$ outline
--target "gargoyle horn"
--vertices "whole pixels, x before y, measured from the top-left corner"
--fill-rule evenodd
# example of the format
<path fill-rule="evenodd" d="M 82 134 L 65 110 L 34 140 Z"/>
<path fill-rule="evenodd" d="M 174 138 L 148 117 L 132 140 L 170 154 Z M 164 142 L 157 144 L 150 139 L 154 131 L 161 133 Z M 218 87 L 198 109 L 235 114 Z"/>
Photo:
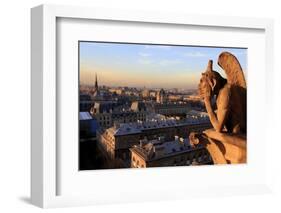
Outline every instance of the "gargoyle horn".
<path fill-rule="evenodd" d="M 213 61 L 211 60 L 209 60 L 208 63 L 206 70 L 203 74 L 202 72 L 202 76 L 204 76 L 204 75 L 213 71 Z"/>
<path fill-rule="evenodd" d="M 213 71 L 213 62 L 214 61 L 210 60 L 209 59 L 208 64 L 206 72 L 209 72 Z"/>

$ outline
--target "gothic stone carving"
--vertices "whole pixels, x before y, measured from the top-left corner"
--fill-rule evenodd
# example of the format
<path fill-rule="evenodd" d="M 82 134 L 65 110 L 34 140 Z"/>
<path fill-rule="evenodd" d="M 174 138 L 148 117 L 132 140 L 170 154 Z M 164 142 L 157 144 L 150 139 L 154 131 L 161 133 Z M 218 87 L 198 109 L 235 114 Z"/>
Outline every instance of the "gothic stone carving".
<path fill-rule="evenodd" d="M 204 101 L 206 109 L 210 119 L 210 121 L 214 129 L 207 130 L 201 134 L 191 133 L 189 137 L 191 144 L 195 146 L 200 143 L 204 145 L 210 153 L 215 164 L 238 163 L 246 163 L 246 83 L 243 72 L 239 62 L 235 56 L 228 52 L 222 52 L 218 59 L 218 65 L 226 72 L 227 79 L 223 78 L 219 73 L 213 70 L 213 63 L 210 59 L 206 70 L 202 75 L 198 88 L 198 93 Z M 216 112 L 214 106 L 212 106 L 212 99 L 216 99 Z"/>

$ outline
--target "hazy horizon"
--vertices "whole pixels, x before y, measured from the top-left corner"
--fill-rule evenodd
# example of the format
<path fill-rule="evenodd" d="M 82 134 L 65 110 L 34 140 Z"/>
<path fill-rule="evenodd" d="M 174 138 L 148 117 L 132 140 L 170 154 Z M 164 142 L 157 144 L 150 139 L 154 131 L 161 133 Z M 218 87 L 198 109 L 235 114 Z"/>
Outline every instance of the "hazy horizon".
<path fill-rule="evenodd" d="M 197 90 L 197 88 L 191 88 L 189 89 L 177 87 L 168 88 L 164 86 L 165 87 L 144 87 L 132 86 L 122 85 L 112 86 L 101 84 L 97 85 L 100 87 L 103 86 L 111 88 L 122 88 L 127 87 L 131 89 L 131 88 L 135 88 L 140 90 L 144 89 L 155 90 L 161 90 L 159 89 L 170 90 L 174 89 L 183 90 Z M 94 82 L 93 83 L 87 84 L 80 84 L 80 88 L 82 86 L 95 87 Z"/>
<path fill-rule="evenodd" d="M 95 75 L 97 73 L 99 85 L 105 85 L 111 87 L 125 86 L 130 87 L 145 88 L 162 88 L 171 89 L 175 88 L 182 89 L 196 89 L 200 79 L 201 73 L 205 71 L 209 59 L 214 61 L 213 68 L 225 77 L 224 72 L 217 64 L 217 59 L 220 53 L 224 51 L 229 51 L 237 57 L 245 73 L 247 69 L 247 49 L 243 48 L 231 48 L 209 47 L 159 45 L 143 44 L 111 43 L 89 42 L 79 42 L 80 48 L 79 54 L 80 58 L 80 84 L 90 85 L 95 83 Z"/>

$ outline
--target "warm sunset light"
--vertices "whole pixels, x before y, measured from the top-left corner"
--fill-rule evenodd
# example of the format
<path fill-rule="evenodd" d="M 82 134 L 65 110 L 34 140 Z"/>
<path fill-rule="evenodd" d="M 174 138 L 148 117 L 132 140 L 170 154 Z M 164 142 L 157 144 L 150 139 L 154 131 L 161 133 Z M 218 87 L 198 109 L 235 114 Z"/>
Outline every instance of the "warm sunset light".
<path fill-rule="evenodd" d="M 246 163 L 247 156 L 246 149 L 247 85 L 246 81 L 247 61 L 247 48 L 233 48 L 146 44 L 83 42 L 79 41 L 79 69 L 80 77 L 79 100 L 79 125 L 80 131 L 79 150 L 79 166 L 80 170 L 104 169 L 161 167 L 176 166 L 190 166 Z"/>
<path fill-rule="evenodd" d="M 247 49 L 235 48 L 196 47 L 188 46 L 147 45 L 143 44 L 98 43 L 96 42 L 79 42 L 80 46 L 80 84 L 93 84 L 95 73 L 98 73 L 100 85 L 113 86 L 145 87 L 150 88 L 175 88 L 192 89 L 196 88 L 201 74 L 205 69 L 207 60 L 211 59 L 215 61 L 222 51 L 229 51 L 236 55 L 240 62 L 243 70 L 247 69 L 246 58 Z M 220 71 L 221 69 L 217 64 L 214 64 L 214 69 Z"/>

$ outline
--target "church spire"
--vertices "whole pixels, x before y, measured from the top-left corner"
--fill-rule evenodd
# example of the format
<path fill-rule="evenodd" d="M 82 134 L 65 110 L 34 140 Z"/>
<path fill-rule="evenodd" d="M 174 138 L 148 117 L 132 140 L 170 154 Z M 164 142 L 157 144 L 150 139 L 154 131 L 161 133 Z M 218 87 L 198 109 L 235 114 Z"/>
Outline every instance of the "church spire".
<path fill-rule="evenodd" d="M 95 83 L 93 91 L 93 95 L 95 96 L 99 96 L 100 95 L 98 86 L 97 73 L 95 73 Z"/>
<path fill-rule="evenodd" d="M 98 89 L 98 85 L 97 74 L 95 72 L 95 89 L 97 90 Z"/>

